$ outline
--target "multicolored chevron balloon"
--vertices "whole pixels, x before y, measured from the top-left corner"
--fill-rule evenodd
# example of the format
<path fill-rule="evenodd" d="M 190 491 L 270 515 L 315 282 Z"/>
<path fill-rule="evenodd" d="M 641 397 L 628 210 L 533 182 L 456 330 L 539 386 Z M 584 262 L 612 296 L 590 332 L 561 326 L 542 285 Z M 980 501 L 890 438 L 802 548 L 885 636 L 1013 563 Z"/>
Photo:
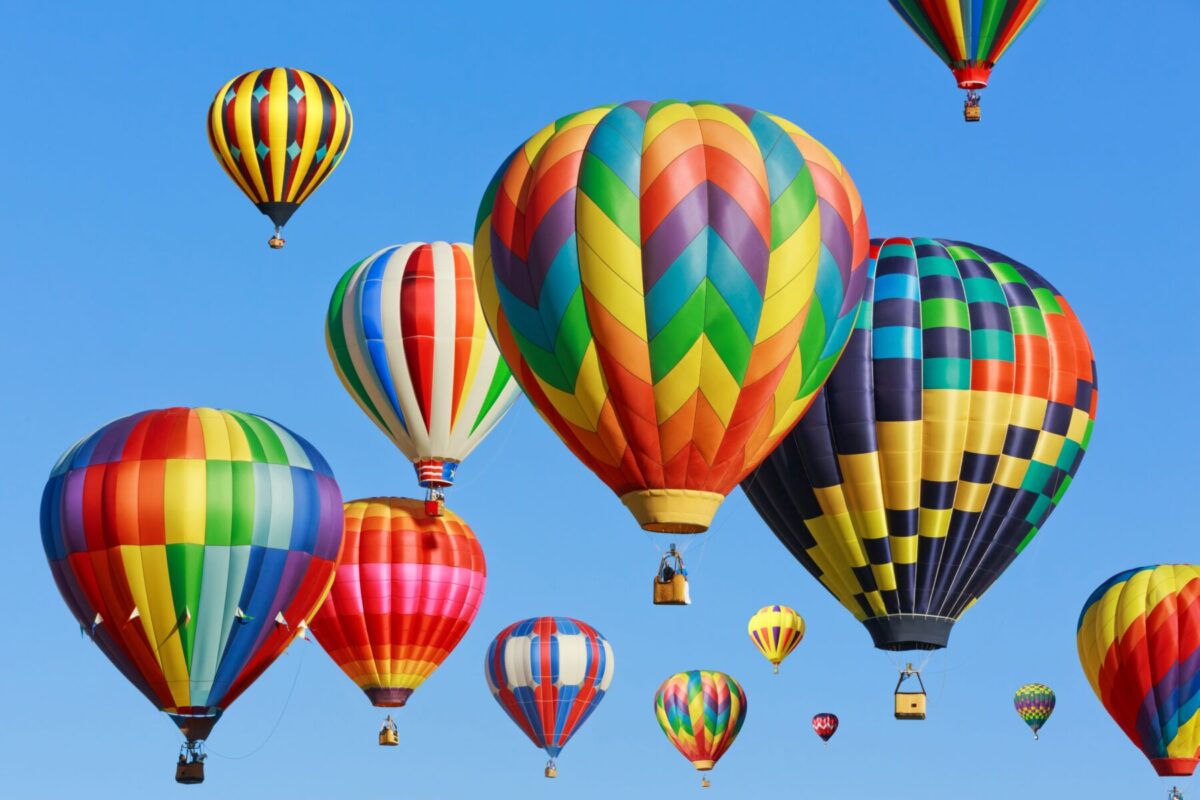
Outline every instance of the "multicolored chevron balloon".
<path fill-rule="evenodd" d="M 1098 587 L 1084 605 L 1077 628 L 1077 645 L 1081 666 L 1099 700 L 1130 740 L 1142 751 L 1160 776 L 1189 776 L 1195 771 L 1200 753 L 1200 565 L 1148 565 L 1116 574 Z"/>
<path fill-rule="evenodd" d="M 1024 685 L 1017 690 L 1014 696 L 1014 706 L 1019 716 L 1032 730 L 1035 740 L 1039 738 L 1039 732 L 1051 715 L 1055 707 L 1056 699 L 1053 690 L 1044 684 L 1035 683 Z"/>
<path fill-rule="evenodd" d="M 803 618 L 793 609 L 786 606 L 775 605 L 763 607 L 751 617 L 748 623 L 748 634 L 756 647 L 773 666 L 774 672 L 778 673 L 780 663 L 794 651 L 804 637 L 805 625 Z"/>
<path fill-rule="evenodd" d="M 892 650 L 945 648 L 954 622 L 985 592 L 1040 531 L 1072 483 L 1088 446 L 1096 416 L 1097 388 L 1094 359 L 1086 333 L 1067 300 L 1040 273 L 993 249 L 948 239 L 897 237 L 873 241 L 868 288 L 849 345 L 810 411 L 742 486 L 760 515 L 795 558 L 867 628 L 878 648 Z"/>
<path fill-rule="evenodd" d="M 865 282 L 868 234 L 859 196 L 842 164 L 819 143 L 786 119 L 742 106 L 701 102 L 632 102 L 593 109 L 559 119 L 535 134 L 502 164 L 482 199 L 476 226 L 476 266 L 483 311 L 505 358 L 533 405 L 575 455 L 619 495 L 645 530 L 691 533 L 705 530 L 726 494 L 769 452 L 806 409 L 835 363 L 850 333 Z"/>
<path fill-rule="evenodd" d="M 715 671 L 693 670 L 672 675 L 658 689 L 654 702 L 656 717 L 665 735 L 682 755 L 699 771 L 710 771 L 733 743 L 745 722 L 747 707 L 746 695 L 738 682 L 727 674 Z"/>

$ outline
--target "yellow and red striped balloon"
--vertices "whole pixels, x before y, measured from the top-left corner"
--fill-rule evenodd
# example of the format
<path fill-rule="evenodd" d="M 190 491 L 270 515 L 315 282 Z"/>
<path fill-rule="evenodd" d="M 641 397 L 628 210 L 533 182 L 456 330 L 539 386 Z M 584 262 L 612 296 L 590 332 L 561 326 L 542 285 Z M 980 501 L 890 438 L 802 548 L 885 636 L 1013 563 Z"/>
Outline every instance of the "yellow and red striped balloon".
<path fill-rule="evenodd" d="M 1143 752 L 1160 776 L 1191 776 L 1200 758 L 1200 565 L 1151 565 L 1118 573 L 1095 590 L 1083 607 L 1077 630 L 1077 644 L 1081 666 L 1099 700 L 1128 737 Z"/>
<path fill-rule="evenodd" d="M 279 232 L 299 206 L 337 167 L 349 144 L 353 128 L 350 106 L 343 95 L 329 80 L 303 70 L 291 68 L 272 68 L 248 71 L 228 81 L 217 93 L 207 114 L 207 132 L 210 145 L 223 170 L 277 228 L 271 246 L 282 247 Z"/>
<path fill-rule="evenodd" d="M 849 336 L 864 287 L 869 238 L 859 196 L 846 170 L 826 148 L 784 118 L 734 104 L 636 101 L 592 109 L 560 119 L 533 135 L 501 166 L 482 200 L 476 226 L 476 266 L 484 314 L 504 356 L 534 406 L 576 456 L 615 492 L 647 531 L 693 533 L 705 530 L 728 491 L 760 462 L 803 413 L 826 378 Z"/>
<path fill-rule="evenodd" d="M 805 621 L 794 609 L 786 606 L 775 605 L 763 607 L 751 617 L 748 623 L 748 633 L 755 646 L 770 662 L 774 668 L 774 672 L 778 673 L 780 663 L 795 650 L 805 635 Z"/>

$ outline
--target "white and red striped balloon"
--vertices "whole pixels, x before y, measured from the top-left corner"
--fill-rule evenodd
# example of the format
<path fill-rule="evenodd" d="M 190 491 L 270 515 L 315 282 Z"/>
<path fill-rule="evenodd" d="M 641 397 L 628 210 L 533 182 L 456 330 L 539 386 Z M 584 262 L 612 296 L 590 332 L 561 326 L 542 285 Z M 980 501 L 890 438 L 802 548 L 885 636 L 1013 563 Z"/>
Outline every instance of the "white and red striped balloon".
<path fill-rule="evenodd" d="M 436 242 L 395 245 L 381 250 L 350 268 L 339 281 L 330 303 L 326 325 L 326 338 L 331 360 L 349 394 L 416 467 L 419 484 L 429 489 L 452 485 L 457 464 L 478 445 L 513 404 L 520 391 L 488 331 L 477 296 L 470 244 Z"/>
<path fill-rule="evenodd" d="M 839 723 L 838 717 L 831 713 L 823 712 L 815 715 L 812 720 L 812 726 L 814 731 L 823 741 L 828 742 L 831 737 L 836 733 Z"/>

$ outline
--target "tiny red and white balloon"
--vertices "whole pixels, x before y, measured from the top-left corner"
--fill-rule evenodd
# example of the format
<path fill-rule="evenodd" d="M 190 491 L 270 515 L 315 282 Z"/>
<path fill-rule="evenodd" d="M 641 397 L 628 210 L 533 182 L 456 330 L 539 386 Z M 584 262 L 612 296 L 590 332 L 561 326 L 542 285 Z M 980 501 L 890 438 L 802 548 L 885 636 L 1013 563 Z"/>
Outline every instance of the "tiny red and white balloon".
<path fill-rule="evenodd" d="M 839 723 L 838 717 L 830 713 L 817 713 L 812 720 L 812 726 L 814 731 L 826 744 L 832 736 L 836 733 Z"/>

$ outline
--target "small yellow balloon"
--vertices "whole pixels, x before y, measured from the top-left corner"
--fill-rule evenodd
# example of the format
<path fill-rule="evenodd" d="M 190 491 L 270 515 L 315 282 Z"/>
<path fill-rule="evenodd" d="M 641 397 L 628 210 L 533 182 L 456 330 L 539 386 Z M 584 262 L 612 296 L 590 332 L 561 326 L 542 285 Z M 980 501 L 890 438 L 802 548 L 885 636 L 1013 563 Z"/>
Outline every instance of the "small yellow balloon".
<path fill-rule="evenodd" d="M 805 624 L 803 618 L 793 609 L 786 606 L 775 605 L 763 607 L 750 618 L 748 625 L 748 634 L 759 651 L 774 665 L 774 672 L 778 673 L 779 664 L 794 650 L 802 640 L 805 632 Z"/>

